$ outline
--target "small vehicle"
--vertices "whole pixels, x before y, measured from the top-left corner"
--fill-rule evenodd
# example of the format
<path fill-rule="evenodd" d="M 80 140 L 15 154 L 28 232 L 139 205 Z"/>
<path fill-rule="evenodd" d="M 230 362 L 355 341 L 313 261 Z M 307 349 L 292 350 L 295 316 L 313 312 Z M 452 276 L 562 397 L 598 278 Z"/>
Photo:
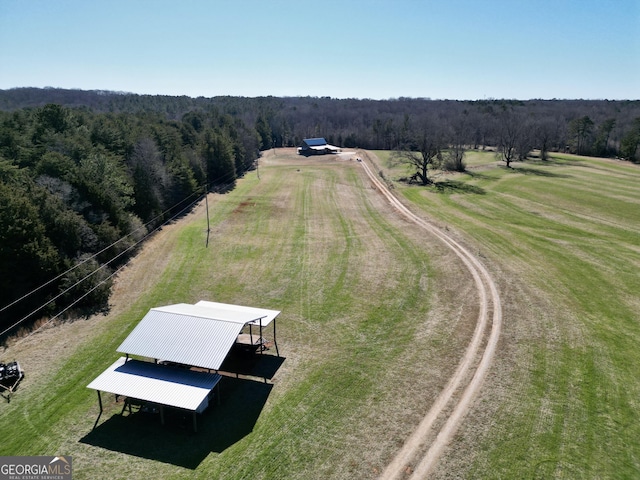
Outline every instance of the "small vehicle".
<path fill-rule="evenodd" d="M 10 394 L 14 392 L 18 385 L 25 375 L 18 362 L 14 361 L 6 364 L 4 363 L 0 363 L 0 393 L 5 391 L 8 392 L 6 399 L 10 401 Z"/>

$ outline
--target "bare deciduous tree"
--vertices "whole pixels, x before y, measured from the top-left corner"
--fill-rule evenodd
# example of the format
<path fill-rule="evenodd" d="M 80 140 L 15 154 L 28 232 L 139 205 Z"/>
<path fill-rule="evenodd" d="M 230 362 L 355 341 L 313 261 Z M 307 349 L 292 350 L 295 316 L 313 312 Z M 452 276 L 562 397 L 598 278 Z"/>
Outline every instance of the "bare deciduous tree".
<path fill-rule="evenodd" d="M 440 164 L 442 160 L 442 135 L 440 130 L 435 121 L 427 121 L 416 135 L 414 133 L 412 144 L 398 150 L 393 153 L 392 158 L 398 163 L 404 164 L 415 168 L 415 173 L 411 176 L 411 180 L 419 182 L 422 185 L 427 185 L 433 182 L 429 176 L 428 170 Z"/>
<path fill-rule="evenodd" d="M 443 164 L 442 166 L 443 170 L 460 172 L 464 172 L 466 169 L 466 165 L 464 160 L 465 152 L 466 151 L 464 145 L 460 144 L 452 144 L 449 148 L 443 157 Z"/>
<path fill-rule="evenodd" d="M 498 152 L 508 168 L 511 168 L 511 162 L 515 161 L 518 155 L 518 147 L 523 131 L 524 123 L 519 115 L 511 109 L 503 107 L 503 111 L 499 115 L 499 125 Z"/>
<path fill-rule="evenodd" d="M 540 151 L 540 159 L 546 161 L 548 158 L 548 153 L 552 146 L 557 143 L 559 138 L 560 124 L 561 120 L 557 118 L 543 118 L 536 121 L 534 134 L 535 136 L 535 140 Z"/>
<path fill-rule="evenodd" d="M 466 110 L 464 114 L 451 122 L 449 130 L 449 147 L 443 157 L 443 162 L 442 166 L 443 170 L 462 172 L 466 170 L 464 159 L 466 149 L 465 140 L 471 137 L 471 131 Z"/>

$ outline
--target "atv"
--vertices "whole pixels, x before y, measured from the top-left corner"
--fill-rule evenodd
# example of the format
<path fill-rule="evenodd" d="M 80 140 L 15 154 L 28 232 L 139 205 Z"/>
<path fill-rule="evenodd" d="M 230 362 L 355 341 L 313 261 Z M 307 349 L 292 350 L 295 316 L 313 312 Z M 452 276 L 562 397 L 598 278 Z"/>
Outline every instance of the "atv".
<path fill-rule="evenodd" d="M 5 364 L 0 362 L 0 395 L 4 397 L 9 403 L 10 399 L 10 396 L 17 388 L 20 382 L 25 376 L 24 371 L 20 368 L 20 364 L 16 361 Z M 7 392 L 6 396 L 1 393 L 5 391 Z"/>

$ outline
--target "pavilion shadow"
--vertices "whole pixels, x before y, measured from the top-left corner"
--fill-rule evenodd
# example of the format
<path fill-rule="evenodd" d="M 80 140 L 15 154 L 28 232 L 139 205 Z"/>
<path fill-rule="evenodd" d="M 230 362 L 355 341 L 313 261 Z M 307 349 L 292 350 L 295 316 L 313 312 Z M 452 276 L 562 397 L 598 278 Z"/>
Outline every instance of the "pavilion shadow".
<path fill-rule="evenodd" d="M 161 425 L 159 414 L 141 410 L 133 413 L 115 414 L 78 441 L 82 443 L 114 451 L 188 468 L 195 469 L 211 452 L 220 453 L 251 433 L 273 387 L 271 384 L 236 378 L 224 377 L 220 384 L 220 405 L 214 397 L 209 407 L 203 414 L 198 416 L 198 432 L 193 431 L 191 413 L 168 408 L 165 412 L 165 426 Z"/>
<path fill-rule="evenodd" d="M 243 351 L 240 349 L 233 349 L 226 358 L 220 368 L 221 371 L 233 374 L 248 375 L 265 379 L 272 379 L 280 367 L 285 362 L 285 357 L 262 353 L 255 353 Z"/>

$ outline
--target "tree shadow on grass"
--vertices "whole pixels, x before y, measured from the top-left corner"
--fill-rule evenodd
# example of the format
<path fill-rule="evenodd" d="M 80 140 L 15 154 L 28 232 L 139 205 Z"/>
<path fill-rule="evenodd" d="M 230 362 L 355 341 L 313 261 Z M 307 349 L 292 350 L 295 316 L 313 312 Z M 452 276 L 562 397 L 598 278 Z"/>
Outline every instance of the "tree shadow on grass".
<path fill-rule="evenodd" d="M 493 176 L 487 175 L 476 170 L 471 169 L 467 169 L 464 173 L 465 174 L 475 179 L 475 178 L 483 180 L 495 180 L 497 179 Z"/>
<path fill-rule="evenodd" d="M 554 178 L 570 178 L 570 175 L 565 174 L 561 174 L 555 173 L 545 169 L 540 169 L 525 167 L 518 166 L 511 169 L 515 173 L 521 173 L 526 175 L 530 175 L 543 177 Z"/>
<path fill-rule="evenodd" d="M 538 157 L 528 157 L 526 161 L 528 163 L 536 165 L 553 167 L 554 166 L 580 166 L 583 162 L 577 159 L 567 158 L 561 158 L 550 155 L 544 160 Z"/>
<path fill-rule="evenodd" d="M 449 194 L 457 193 L 458 194 L 474 194 L 483 195 L 487 192 L 483 188 L 473 185 L 453 180 L 446 180 L 434 184 L 434 187 L 438 193 Z"/>
<path fill-rule="evenodd" d="M 82 443 L 109 450 L 175 465 L 194 470 L 211 452 L 220 453 L 250 434 L 253 430 L 259 416 L 271 392 L 273 385 L 265 382 L 224 376 L 220 383 L 220 404 L 215 396 L 210 402 L 209 408 L 202 414 L 197 416 L 197 425 L 198 431 L 194 433 L 192 412 L 165 407 L 165 425 L 161 425 L 159 412 L 145 412 L 141 409 L 130 414 L 127 410 L 122 414 L 116 413 L 78 441 Z"/>

